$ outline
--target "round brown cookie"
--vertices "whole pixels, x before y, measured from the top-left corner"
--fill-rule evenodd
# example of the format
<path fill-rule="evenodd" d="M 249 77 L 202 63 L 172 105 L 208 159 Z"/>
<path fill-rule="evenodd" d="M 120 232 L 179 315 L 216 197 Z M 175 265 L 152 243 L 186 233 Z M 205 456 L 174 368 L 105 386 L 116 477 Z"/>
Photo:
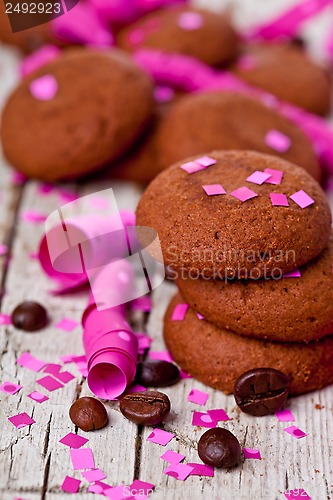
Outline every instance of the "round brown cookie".
<path fill-rule="evenodd" d="M 197 273 L 205 277 L 254 278 L 265 277 L 287 273 L 315 258 L 327 245 L 331 229 L 331 212 L 324 194 L 318 183 L 302 169 L 279 158 L 254 152 L 242 151 L 215 152 L 203 158 L 195 157 L 173 165 L 158 175 L 143 194 L 137 209 L 137 225 L 153 227 L 157 230 L 161 244 L 165 264 Z M 245 180 L 257 170 L 261 177 L 266 169 L 278 171 L 283 177 L 280 184 L 265 183 L 260 186 Z M 202 187 L 219 185 L 227 193 L 209 197 Z M 273 206 L 270 194 L 285 194 L 282 201 L 290 206 Z M 310 204 L 303 209 L 289 197 L 296 194 L 295 199 L 302 204 L 302 191 Z M 201 168 L 199 162 L 211 165 L 192 174 L 182 168 Z M 247 197 L 258 195 L 243 202 Z"/>
<path fill-rule="evenodd" d="M 143 131 L 153 111 L 153 86 L 148 76 L 131 62 L 125 53 L 116 50 L 104 51 L 82 48 L 69 50 L 22 81 L 9 98 L 3 111 L 1 136 L 5 155 L 11 164 L 21 172 L 29 177 L 34 177 L 47 181 L 78 177 L 116 159 L 129 148 Z M 46 90 L 48 100 L 43 100 L 43 94 Z"/>
<path fill-rule="evenodd" d="M 193 311 L 189 308 L 183 321 L 175 321 L 171 319 L 175 306 L 185 302 L 178 293 L 170 303 L 164 318 L 164 337 L 167 347 L 173 358 L 180 366 L 184 370 L 202 382 L 214 388 L 232 394 L 235 382 L 240 375 L 249 370 L 256 368 L 274 368 L 286 374 L 290 379 L 290 392 L 293 396 L 319 389 L 333 383 L 333 335 L 328 336 L 318 341 L 314 341 L 308 344 L 273 342 L 244 337 L 216 327 L 211 323 L 199 319 Z"/>
<path fill-rule="evenodd" d="M 311 112 L 321 115 L 325 115 L 330 111 L 331 91 L 331 84 L 329 75 L 325 70 L 313 61 L 309 57 L 303 49 L 290 44 L 268 44 L 255 44 L 244 47 L 243 54 L 237 63 L 233 66 L 232 71 L 243 80 L 252 85 L 259 87 L 283 100 L 294 104 Z"/>
<path fill-rule="evenodd" d="M 238 46 L 237 36 L 226 16 L 201 9 L 177 6 L 164 9 L 147 15 L 118 33 L 117 42 L 120 47 L 133 52 L 143 47 L 157 49 L 167 52 L 179 53 L 194 57 L 212 66 L 226 64 L 236 57 Z"/>
<path fill-rule="evenodd" d="M 222 150 L 239 149 L 253 150 L 265 153 L 277 155 L 302 167 L 310 173 L 316 180 L 320 180 L 321 172 L 319 164 L 309 140 L 298 127 L 287 119 L 258 101 L 243 95 L 227 92 L 217 92 L 213 91 L 195 94 L 184 97 L 172 106 L 169 113 L 161 123 L 157 133 L 157 144 L 161 165 L 164 168 L 184 158 L 216 149 Z M 266 136 L 273 131 L 277 131 L 288 137 L 291 145 L 283 152 L 278 152 L 266 143 Z"/>
<path fill-rule="evenodd" d="M 185 299 L 193 309 L 200 313 L 209 321 L 222 328 L 247 336 L 286 342 L 306 342 L 320 338 L 333 332 L 333 276 L 332 272 L 333 258 L 333 235 L 331 235 L 328 247 L 315 259 L 300 269 L 301 277 L 264 280 L 235 280 L 231 281 L 196 279 L 189 279 L 188 275 L 183 277 L 179 274 L 176 283 Z"/>

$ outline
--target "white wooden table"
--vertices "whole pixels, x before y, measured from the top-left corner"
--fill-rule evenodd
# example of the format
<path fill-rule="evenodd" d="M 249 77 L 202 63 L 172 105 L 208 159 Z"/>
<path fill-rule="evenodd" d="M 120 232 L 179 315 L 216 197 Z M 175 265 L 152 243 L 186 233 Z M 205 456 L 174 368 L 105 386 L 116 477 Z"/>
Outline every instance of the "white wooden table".
<path fill-rule="evenodd" d="M 333 389 L 330 388 L 291 400 L 289 406 L 296 418 L 295 424 L 309 434 L 305 438 L 297 440 L 283 431 L 290 423 L 280 423 L 274 415 L 259 419 L 242 414 L 237 410 L 233 398 L 208 388 L 193 379 L 185 379 L 174 387 L 164 389 L 172 401 L 172 413 L 163 427 L 177 436 L 164 448 L 146 441 L 151 429 L 138 427 L 123 418 L 115 403 L 107 402 L 109 425 L 103 430 L 91 433 L 77 433 L 90 439 L 87 445 L 93 449 L 96 465 L 107 474 L 106 482 L 111 485 L 130 484 L 136 478 L 155 484 L 157 488 L 150 498 L 163 499 L 270 499 L 284 499 L 283 492 L 288 489 L 303 488 L 311 498 L 320 500 L 333 497 Z M 75 367 L 67 365 L 77 377 L 60 390 L 49 394 L 50 399 L 42 404 L 35 403 L 26 395 L 38 388 L 35 381 L 41 375 L 19 366 L 15 360 L 24 350 L 48 362 L 59 363 L 59 357 L 71 353 L 83 354 L 80 326 L 70 333 L 56 329 L 54 325 L 65 317 L 79 321 L 87 299 L 86 293 L 58 297 L 48 294 L 51 284 L 41 271 L 38 262 L 28 256 L 36 250 L 45 225 L 22 221 L 22 216 L 28 209 L 47 215 L 60 205 L 58 193 L 41 196 L 38 182 L 29 182 L 23 186 L 12 185 L 11 172 L 5 161 L 0 159 L 0 243 L 8 244 L 10 259 L 0 256 L 1 313 L 10 313 L 21 300 L 36 300 L 46 305 L 51 317 L 51 324 L 43 331 L 33 334 L 24 333 L 10 326 L 0 326 L 0 382 L 15 382 L 23 386 L 21 391 L 11 396 L 0 392 L 0 500 L 12 500 L 17 497 L 27 500 L 65 500 L 74 496 L 62 492 L 60 488 L 66 474 L 81 479 L 81 473 L 72 471 L 68 448 L 58 442 L 67 432 L 78 432 L 68 417 L 69 406 L 80 396 L 90 394 L 87 384 Z M 187 462 L 199 462 L 196 443 L 204 430 L 191 425 L 192 412 L 223 407 L 232 419 L 221 424 L 236 434 L 242 446 L 261 450 L 262 460 L 247 460 L 239 467 L 230 471 L 216 470 L 214 478 L 189 477 L 184 483 L 162 474 L 167 465 L 159 457 L 167 448 L 184 454 Z M 162 317 L 169 299 L 174 292 L 173 284 L 165 283 L 153 293 L 153 309 L 147 322 L 143 315 L 136 314 L 133 321 L 140 330 L 145 329 L 153 339 L 152 350 L 165 350 L 162 338 Z M 263 18 L 293 2 L 285 0 L 253 0 L 225 2 L 208 0 L 200 2 L 213 7 L 225 3 L 234 6 L 238 23 L 244 25 L 243 13 L 247 20 Z M 83 195 L 113 186 L 120 208 L 134 209 L 140 196 L 140 189 L 135 185 L 110 182 L 68 187 Z M 0 46 L 1 91 L 0 102 L 16 80 L 16 57 L 13 51 Z M 6 418 L 25 411 L 37 421 L 34 425 L 17 430 Z M 208 404 L 203 408 L 187 401 L 187 395 L 193 387 L 209 392 Z M 314 28 L 312 24 L 307 31 L 312 41 L 312 48 L 316 51 L 323 33 L 322 26 L 327 25 L 327 18 L 322 16 Z M 94 497 L 87 492 L 88 483 L 83 480 L 77 497 L 83 500 Z M 258 4 L 263 9 L 258 13 Z"/>

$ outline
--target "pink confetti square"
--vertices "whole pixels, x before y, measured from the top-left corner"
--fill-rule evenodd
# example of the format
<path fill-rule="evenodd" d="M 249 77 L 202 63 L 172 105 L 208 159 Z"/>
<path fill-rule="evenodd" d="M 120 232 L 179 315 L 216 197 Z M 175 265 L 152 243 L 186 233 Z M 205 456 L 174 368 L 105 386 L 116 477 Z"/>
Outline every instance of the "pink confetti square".
<path fill-rule="evenodd" d="M 272 205 L 274 206 L 278 206 L 289 207 L 289 203 L 286 195 L 281 193 L 270 193 L 270 197 Z"/>
<path fill-rule="evenodd" d="M 203 19 L 201 15 L 199 13 L 193 12 L 185 12 L 181 14 L 180 14 L 178 18 L 178 26 L 183 29 L 189 31 L 196 30 L 202 27 L 203 23 Z"/>
<path fill-rule="evenodd" d="M 206 413 L 199 412 L 195 411 L 193 414 L 192 419 L 192 425 L 207 428 L 214 428 L 217 426 L 217 422 L 214 420 Z"/>
<path fill-rule="evenodd" d="M 258 196 L 255 192 L 245 186 L 242 187 L 230 193 L 230 195 L 242 202 L 244 202 L 250 199 L 254 198 Z"/>
<path fill-rule="evenodd" d="M 74 494 L 78 492 L 81 482 L 81 481 L 72 477 L 68 476 L 67 475 L 63 482 L 61 487 L 62 491 L 66 492 L 67 493 L 72 493 Z"/>
<path fill-rule="evenodd" d="M 69 332 L 72 332 L 79 324 L 78 322 L 67 318 L 64 318 L 64 319 L 60 321 L 56 324 L 55 325 L 56 328 Z"/>
<path fill-rule="evenodd" d="M 169 432 L 156 428 L 147 438 L 147 441 L 149 441 L 159 445 L 166 446 L 175 436 L 175 435 Z"/>
<path fill-rule="evenodd" d="M 105 491 L 109 489 L 112 488 L 111 486 L 103 482 L 99 481 L 98 481 L 94 484 L 89 486 L 88 491 L 97 494 L 104 494 L 104 490 Z"/>
<path fill-rule="evenodd" d="M 37 391 L 34 391 L 29 394 L 28 393 L 28 397 L 36 402 L 40 403 L 40 404 L 50 399 L 45 395 Z"/>
<path fill-rule="evenodd" d="M 191 162 L 187 162 L 181 165 L 180 164 L 180 168 L 187 172 L 188 174 L 192 174 L 197 172 L 206 168 L 205 166 L 201 165 L 195 161 L 189 161 Z"/>
<path fill-rule="evenodd" d="M 26 222 L 37 223 L 35 224 L 45 222 L 47 216 L 36 211 L 32 210 L 27 210 L 21 214 L 21 220 L 25 221 Z"/>
<path fill-rule="evenodd" d="M 169 352 L 167 351 L 149 351 L 149 357 L 152 359 L 165 360 L 163 361 L 173 362 L 173 360 Z"/>
<path fill-rule="evenodd" d="M 155 485 L 151 483 L 146 482 L 139 480 L 134 480 L 132 484 L 130 486 L 130 492 L 134 493 L 138 496 L 139 500 L 141 496 L 142 499 L 142 497 L 141 493 L 147 497 L 150 493 L 151 494 L 155 487 Z M 141 494 L 136 493 L 134 492 L 138 492 Z"/>
<path fill-rule="evenodd" d="M 170 87 L 161 86 L 157 86 L 154 92 L 154 96 L 155 100 L 159 103 L 167 103 L 171 101 L 172 101 L 175 96 L 175 91 Z"/>
<path fill-rule="evenodd" d="M 270 176 L 265 182 L 269 184 L 272 184 L 277 185 L 281 184 L 284 173 L 283 171 L 268 168 L 264 170 L 265 173 L 270 174 Z"/>
<path fill-rule="evenodd" d="M 295 418 L 292 412 L 288 409 L 283 409 L 285 410 L 282 410 L 275 412 L 275 415 L 280 422 L 294 422 L 295 420 Z"/>
<path fill-rule="evenodd" d="M 136 30 L 132 30 L 128 35 L 128 41 L 132 46 L 139 45 L 144 41 L 145 37 L 145 33 L 143 29 L 134 29 Z"/>
<path fill-rule="evenodd" d="M 138 392 L 144 392 L 148 389 L 147 388 L 143 386 L 138 384 L 132 383 L 126 389 L 124 395 L 130 394 Z"/>
<path fill-rule="evenodd" d="M 70 449 L 70 455 L 74 471 L 75 470 L 90 469 L 94 469 L 95 467 L 94 459 L 92 451 L 90 448 L 81 448 L 79 449 Z"/>
<path fill-rule="evenodd" d="M 71 432 L 58 441 L 61 443 L 71 448 L 78 449 L 89 441 L 88 439 L 78 435 Z"/>
<path fill-rule="evenodd" d="M 204 156 L 194 160 L 202 166 L 206 168 L 207 167 L 211 166 L 217 163 L 217 160 L 214 159 L 208 156 Z"/>
<path fill-rule="evenodd" d="M 29 88 L 31 93 L 36 99 L 44 101 L 48 101 L 54 98 L 57 93 L 58 89 L 58 84 L 56 80 L 53 75 L 44 75 L 32 81 Z"/>
<path fill-rule="evenodd" d="M 300 190 L 289 197 L 299 206 L 303 209 L 311 205 L 316 202 L 305 192 L 306 191 Z"/>
<path fill-rule="evenodd" d="M 209 395 L 209 394 L 196 389 L 192 389 L 189 394 L 187 400 L 194 403 L 201 405 L 205 405 L 208 399 Z"/>
<path fill-rule="evenodd" d="M 251 55 L 247 54 L 240 57 L 237 62 L 237 68 L 241 69 L 243 71 L 250 71 L 254 69 L 257 65 L 257 63 L 256 58 Z"/>
<path fill-rule="evenodd" d="M 150 348 L 152 342 L 152 338 L 151 338 L 146 335 L 142 334 L 137 334 L 138 344 L 138 349 L 139 353 L 143 354 L 146 350 Z"/>
<path fill-rule="evenodd" d="M 212 184 L 208 185 L 203 185 L 202 187 L 206 194 L 209 196 L 221 195 L 226 194 L 226 192 L 222 185 L 218 184 Z"/>
<path fill-rule="evenodd" d="M 190 374 L 181 369 L 180 370 L 180 375 L 181 379 L 189 379 L 193 378 Z"/>
<path fill-rule="evenodd" d="M 58 389 L 63 388 L 63 384 L 53 378 L 54 377 L 48 376 L 46 376 L 36 381 L 36 383 L 37 383 L 46 389 L 51 392 Z"/>
<path fill-rule="evenodd" d="M 12 184 L 16 185 L 20 185 L 24 184 L 27 180 L 27 177 L 23 174 L 19 172 L 13 172 L 11 178 L 11 180 Z"/>
<path fill-rule="evenodd" d="M 204 316 L 199 313 L 196 313 L 196 315 L 199 320 L 203 320 L 204 318 Z"/>
<path fill-rule="evenodd" d="M 170 463 L 171 464 L 175 465 L 179 463 L 183 460 L 184 460 L 185 456 L 181 454 L 175 452 L 171 450 L 167 450 L 166 452 L 162 454 L 160 458 L 165 461 Z"/>
<path fill-rule="evenodd" d="M 8 252 L 8 246 L 4 244 L 0 244 L 0 256 L 3 256 L 7 254 Z"/>
<path fill-rule="evenodd" d="M 297 278 L 301 277 L 301 273 L 299 269 L 296 269 L 296 270 L 286 273 L 281 277 L 285 278 Z"/>
<path fill-rule="evenodd" d="M 243 451 L 245 459 L 257 459 L 261 460 L 261 455 L 259 450 L 250 448 L 243 448 Z"/>
<path fill-rule="evenodd" d="M 11 320 L 11 316 L 6 314 L 0 314 L 0 325 L 10 325 L 12 323 Z"/>
<path fill-rule="evenodd" d="M 0 387 L 0 391 L 8 394 L 13 395 L 15 394 L 22 389 L 23 385 L 22 387 L 21 385 L 9 382 L 3 382 L 1 386 Z"/>
<path fill-rule="evenodd" d="M 62 365 L 54 364 L 49 364 L 43 369 L 44 373 L 47 373 L 52 375 L 63 383 L 67 383 L 75 378 L 75 376 L 69 372 L 68 371 L 60 372 L 61 366 Z"/>
<path fill-rule="evenodd" d="M 106 476 L 103 471 L 102 471 L 99 469 L 92 469 L 94 470 L 85 471 L 81 473 L 84 478 L 89 482 L 94 482 L 99 481 L 106 478 Z"/>
<path fill-rule="evenodd" d="M 30 369 L 33 371 L 37 372 L 41 370 L 46 364 L 46 363 L 38 359 L 33 356 L 28 352 L 24 352 L 16 361 L 20 366 Z"/>
<path fill-rule="evenodd" d="M 171 476 L 178 480 L 183 481 L 190 475 L 194 468 L 186 464 L 177 463 L 179 464 L 172 464 L 165 469 L 163 473 L 167 475 Z"/>
<path fill-rule="evenodd" d="M 136 311 L 147 312 L 147 313 L 151 311 L 152 304 L 151 297 L 148 295 L 144 295 L 146 296 L 143 296 L 133 300 L 130 304 L 130 306 L 131 310 Z"/>
<path fill-rule="evenodd" d="M 209 416 L 210 416 L 212 420 L 217 422 L 222 421 L 229 421 L 230 419 L 224 409 L 214 409 L 212 410 L 208 410 L 207 412 Z"/>
<path fill-rule="evenodd" d="M 32 424 L 37 423 L 25 412 L 23 412 L 23 413 L 12 416 L 7 419 L 13 424 L 13 425 L 19 429 Z"/>
<path fill-rule="evenodd" d="M 291 435 L 297 439 L 300 439 L 307 436 L 307 434 L 303 431 L 295 426 L 289 426 L 291 427 L 284 428 L 284 431 Z"/>
<path fill-rule="evenodd" d="M 268 180 L 271 176 L 270 174 L 266 172 L 256 171 L 250 175 L 246 180 L 248 182 L 253 183 L 259 185 L 261 185 Z"/>
<path fill-rule="evenodd" d="M 299 500 L 300 498 L 303 500 L 311 500 L 311 498 L 306 492 L 303 488 L 299 488 L 301 489 L 288 490 L 284 492 L 284 496 L 289 500 Z"/>
<path fill-rule="evenodd" d="M 183 321 L 189 308 L 189 305 L 187 304 L 177 304 L 174 309 L 172 315 L 171 320 L 174 321 Z"/>
<path fill-rule="evenodd" d="M 266 134 L 265 141 L 266 145 L 274 150 L 278 152 L 283 153 L 289 150 L 291 145 L 291 139 L 287 136 L 284 134 L 276 130 L 271 130 Z"/>
<path fill-rule="evenodd" d="M 187 465 L 191 466 L 193 469 L 190 475 L 198 476 L 213 477 L 214 477 L 214 469 L 212 466 L 204 464 L 194 463 L 188 463 Z"/>

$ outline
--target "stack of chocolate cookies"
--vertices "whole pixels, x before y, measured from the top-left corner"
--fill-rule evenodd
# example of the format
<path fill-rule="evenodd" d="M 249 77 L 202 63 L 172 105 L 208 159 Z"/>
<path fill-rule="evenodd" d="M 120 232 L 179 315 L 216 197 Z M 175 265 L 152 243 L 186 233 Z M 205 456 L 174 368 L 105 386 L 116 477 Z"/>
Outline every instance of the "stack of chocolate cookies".
<path fill-rule="evenodd" d="M 183 369 L 204 383 L 228 393 L 232 393 L 236 379 L 245 371 L 256 368 L 274 368 L 286 374 L 290 380 L 290 394 L 295 395 L 321 388 L 333 382 L 333 237 L 331 233 L 331 212 L 324 193 L 318 183 L 303 169 L 280 158 L 249 151 L 225 151 L 211 153 L 175 164 L 164 171 L 149 185 L 140 202 L 137 211 L 137 225 L 154 227 L 158 231 L 165 264 L 170 266 L 179 291 L 169 304 L 164 321 L 164 335 L 167 346 L 175 360 Z"/>

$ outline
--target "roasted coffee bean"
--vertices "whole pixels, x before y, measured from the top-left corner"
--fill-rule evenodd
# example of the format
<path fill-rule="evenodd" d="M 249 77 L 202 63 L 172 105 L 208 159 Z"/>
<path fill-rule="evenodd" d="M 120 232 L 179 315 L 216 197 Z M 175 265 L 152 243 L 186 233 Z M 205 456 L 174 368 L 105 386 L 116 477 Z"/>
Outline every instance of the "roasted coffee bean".
<path fill-rule="evenodd" d="M 14 326 L 20 329 L 31 332 L 39 330 L 45 327 L 48 323 L 48 319 L 47 312 L 43 306 L 36 302 L 30 301 L 25 301 L 16 307 L 12 313 L 11 319 Z"/>
<path fill-rule="evenodd" d="M 120 409 L 123 415 L 129 420 L 137 424 L 146 425 L 156 425 L 163 421 L 166 418 L 170 411 L 170 400 L 166 394 L 156 391 L 144 391 L 146 392 L 141 392 L 129 394 L 123 397 L 120 402 Z"/>
<path fill-rule="evenodd" d="M 236 382 L 234 388 L 234 396 L 237 404 L 243 412 L 256 416 L 264 416 L 275 412 L 282 407 L 288 396 L 288 390 L 289 380 L 287 376 L 281 372 L 277 370 L 269 368 L 261 368 L 251 370 L 241 375 Z"/>
<path fill-rule="evenodd" d="M 82 397 L 73 403 L 69 411 L 70 418 L 75 425 L 84 431 L 90 431 L 99 429 L 103 428 L 107 424 L 108 420 L 107 412 L 103 404 L 98 400 L 94 398 L 90 397 Z"/>
<path fill-rule="evenodd" d="M 205 432 L 201 437 L 198 444 L 198 453 L 201 460 L 206 464 L 220 468 L 230 468 L 239 464 L 241 460 L 241 454 L 242 452 L 241 447 L 236 437 L 229 431 L 223 428 L 213 428 Z"/>
<path fill-rule="evenodd" d="M 178 367 L 172 363 L 162 360 L 149 359 L 137 365 L 136 377 L 136 381 L 146 387 L 163 387 L 170 386 L 178 382 L 180 378 L 180 373 Z"/>

